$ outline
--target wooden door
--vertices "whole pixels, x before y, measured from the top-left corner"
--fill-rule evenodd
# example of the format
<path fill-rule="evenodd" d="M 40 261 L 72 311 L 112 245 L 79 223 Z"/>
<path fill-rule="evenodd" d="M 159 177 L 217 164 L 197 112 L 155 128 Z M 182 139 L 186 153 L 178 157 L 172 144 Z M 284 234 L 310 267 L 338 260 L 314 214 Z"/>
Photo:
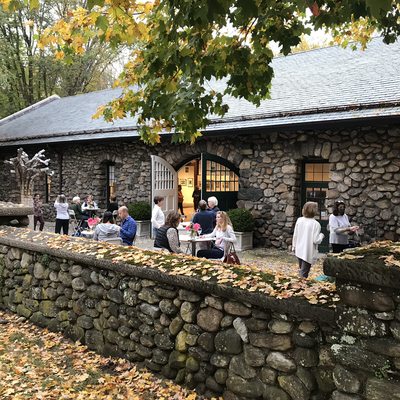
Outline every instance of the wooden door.
<path fill-rule="evenodd" d="M 178 175 L 174 168 L 166 161 L 158 156 L 153 155 L 151 156 L 152 172 L 152 201 L 156 195 L 164 197 L 163 210 L 165 214 L 171 211 L 177 211 L 177 205 L 178 207 L 177 199 Z"/>

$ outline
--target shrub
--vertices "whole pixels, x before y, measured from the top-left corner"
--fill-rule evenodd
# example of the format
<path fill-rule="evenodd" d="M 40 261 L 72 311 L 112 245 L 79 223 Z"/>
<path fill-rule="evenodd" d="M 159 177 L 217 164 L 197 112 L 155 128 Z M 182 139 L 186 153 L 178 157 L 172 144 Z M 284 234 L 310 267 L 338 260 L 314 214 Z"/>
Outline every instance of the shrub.
<path fill-rule="evenodd" d="M 137 221 L 141 221 L 150 220 L 151 218 L 151 205 L 148 203 L 144 201 L 139 201 L 141 202 L 132 203 L 128 205 L 129 215 Z"/>
<path fill-rule="evenodd" d="M 233 209 L 228 211 L 228 214 L 232 222 L 233 227 L 234 231 L 241 232 L 252 232 L 254 228 L 254 219 L 250 211 L 246 209 Z"/>

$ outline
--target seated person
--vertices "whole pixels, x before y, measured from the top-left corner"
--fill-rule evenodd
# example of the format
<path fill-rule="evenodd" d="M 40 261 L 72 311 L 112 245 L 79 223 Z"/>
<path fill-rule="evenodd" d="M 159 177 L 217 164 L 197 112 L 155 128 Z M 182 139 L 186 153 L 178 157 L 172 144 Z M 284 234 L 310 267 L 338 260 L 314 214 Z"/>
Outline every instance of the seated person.
<path fill-rule="evenodd" d="M 199 212 L 195 213 L 192 220 L 193 224 L 196 223 L 200 224 L 201 228 L 203 234 L 209 234 L 213 232 L 214 226 L 214 213 L 211 211 L 207 210 L 207 204 L 205 200 L 200 200 L 198 204 Z"/>
<path fill-rule="evenodd" d="M 93 200 L 93 195 L 88 195 L 82 205 L 82 210 L 84 214 L 85 215 L 89 217 L 93 217 L 94 213 L 95 215 L 95 210 L 98 209 L 97 203 Z"/>
<path fill-rule="evenodd" d="M 79 196 L 75 196 L 72 200 L 73 205 L 72 203 L 69 208 L 69 209 L 73 210 L 75 214 L 75 216 L 78 222 L 81 222 L 81 227 L 85 229 L 87 228 L 87 224 L 88 216 L 83 213 L 81 205 L 81 201 Z"/>
<path fill-rule="evenodd" d="M 165 249 L 172 253 L 184 253 L 180 247 L 179 236 L 177 228 L 179 224 L 181 219 L 181 215 L 177 212 L 173 211 L 167 215 L 165 224 L 158 229 L 154 244 L 154 249 Z"/>
<path fill-rule="evenodd" d="M 216 224 L 216 215 L 220 210 L 218 207 L 218 201 L 216 197 L 214 196 L 212 196 L 208 198 L 208 210 L 214 213 L 214 228 Z"/>
<path fill-rule="evenodd" d="M 120 237 L 120 227 L 114 223 L 113 214 L 110 212 L 106 211 L 103 216 L 102 223 L 98 224 L 95 229 L 93 239 L 100 241 L 105 241 L 108 239 L 115 239 Z"/>
<path fill-rule="evenodd" d="M 118 204 L 116 196 L 111 196 L 110 198 L 110 202 L 108 206 L 107 211 L 110 211 L 112 214 L 114 211 L 118 211 Z"/>
<path fill-rule="evenodd" d="M 218 211 L 216 215 L 216 226 L 212 233 L 206 235 L 202 235 L 202 237 L 211 238 L 215 237 L 216 239 L 215 243 L 211 249 L 203 249 L 198 251 L 197 254 L 198 257 L 202 257 L 210 259 L 222 259 L 224 256 L 224 252 L 225 246 L 227 242 L 236 243 L 236 238 L 233 229 L 232 224 L 226 212 L 222 211 Z"/>
<path fill-rule="evenodd" d="M 120 236 L 122 240 L 124 245 L 129 245 L 129 246 L 133 245 L 134 240 L 136 235 L 137 226 L 136 222 L 129 214 L 128 208 L 125 206 L 123 206 L 118 209 L 118 214 L 121 220 L 120 231 Z"/>

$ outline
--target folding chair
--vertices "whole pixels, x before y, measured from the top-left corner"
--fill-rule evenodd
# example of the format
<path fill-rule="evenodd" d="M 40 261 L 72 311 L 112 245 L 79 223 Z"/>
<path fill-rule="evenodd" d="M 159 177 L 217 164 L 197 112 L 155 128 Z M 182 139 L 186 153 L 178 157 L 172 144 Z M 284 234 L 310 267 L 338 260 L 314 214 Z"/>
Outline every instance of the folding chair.
<path fill-rule="evenodd" d="M 68 211 L 70 219 L 69 220 L 70 225 L 72 225 L 73 231 L 72 236 L 80 236 L 82 221 L 78 221 L 76 217 L 75 211 L 71 209 L 68 210 Z"/>

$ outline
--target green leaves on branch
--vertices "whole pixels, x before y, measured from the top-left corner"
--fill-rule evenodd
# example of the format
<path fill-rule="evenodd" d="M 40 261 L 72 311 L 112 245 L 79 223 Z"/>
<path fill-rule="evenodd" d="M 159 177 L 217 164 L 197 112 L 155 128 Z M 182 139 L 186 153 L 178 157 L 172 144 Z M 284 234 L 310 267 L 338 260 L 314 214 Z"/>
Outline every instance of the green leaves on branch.
<path fill-rule="evenodd" d="M 300 42 L 303 35 L 310 33 L 311 29 L 324 29 L 333 34 L 336 43 L 345 46 L 355 40 L 365 48 L 374 32 L 381 32 L 385 43 L 392 43 L 400 34 L 400 2 L 387 0 L 281 0 L 159 0 L 146 2 L 142 0 L 88 0 L 86 10 L 72 11 L 70 20 L 57 25 L 53 32 L 54 37 L 47 37 L 47 41 L 57 48 L 57 54 L 60 59 L 72 52 L 83 52 L 86 39 L 97 36 L 114 47 L 128 46 L 134 50 L 120 78 L 119 84 L 123 89 L 122 96 L 99 110 L 97 114 L 111 120 L 132 115 L 138 117 L 142 139 L 149 143 L 158 143 L 161 134 L 171 131 L 173 142 L 193 142 L 215 117 L 224 117 L 229 110 L 223 96 L 232 96 L 249 101 L 257 105 L 269 96 L 273 76 L 271 42 L 276 43 L 284 55 L 290 54 Z M 0 0 L 1 4 L 10 0 Z"/>

